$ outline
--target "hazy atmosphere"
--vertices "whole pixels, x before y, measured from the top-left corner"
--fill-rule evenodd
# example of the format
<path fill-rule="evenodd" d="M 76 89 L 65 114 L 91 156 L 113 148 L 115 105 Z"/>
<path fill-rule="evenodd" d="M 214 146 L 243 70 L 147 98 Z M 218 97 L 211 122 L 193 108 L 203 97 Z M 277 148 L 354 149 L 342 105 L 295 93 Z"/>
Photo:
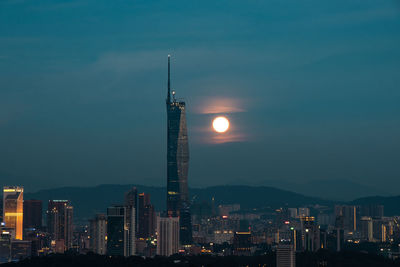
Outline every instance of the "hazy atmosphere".
<path fill-rule="evenodd" d="M 400 2 L 396 0 L 347 0 L 325 1 L 314 0 L 226 1 L 126 1 L 82 0 L 78 1 L 2 0 L 0 6 L 0 184 L 22 184 L 29 191 L 62 186 L 87 186 L 113 183 L 164 186 L 166 177 L 166 125 L 167 55 L 171 53 L 171 77 L 176 96 L 186 100 L 190 153 L 189 186 L 194 187 L 228 184 L 285 186 L 289 190 L 312 181 L 347 181 L 372 187 L 376 193 L 399 194 L 400 179 Z M 211 121 L 217 114 L 229 117 L 232 131 L 221 140 L 211 131 Z"/>

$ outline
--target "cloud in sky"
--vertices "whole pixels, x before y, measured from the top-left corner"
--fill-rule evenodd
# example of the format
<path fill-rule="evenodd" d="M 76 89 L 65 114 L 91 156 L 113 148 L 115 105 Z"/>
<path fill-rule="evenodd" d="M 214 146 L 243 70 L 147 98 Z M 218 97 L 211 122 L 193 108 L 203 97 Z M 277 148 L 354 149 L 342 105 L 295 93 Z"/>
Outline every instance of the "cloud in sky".
<path fill-rule="evenodd" d="M 209 96 L 211 97 L 203 97 L 198 103 L 194 105 L 194 112 L 200 114 L 227 114 L 241 112 L 245 112 L 244 104 L 244 100 L 239 98 L 223 97 L 215 97 Z"/>

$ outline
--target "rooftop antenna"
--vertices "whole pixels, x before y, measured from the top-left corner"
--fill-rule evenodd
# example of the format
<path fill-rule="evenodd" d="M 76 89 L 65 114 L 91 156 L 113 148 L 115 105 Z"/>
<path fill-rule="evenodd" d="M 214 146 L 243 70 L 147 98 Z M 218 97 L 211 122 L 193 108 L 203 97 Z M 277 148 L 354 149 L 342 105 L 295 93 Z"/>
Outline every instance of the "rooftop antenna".
<path fill-rule="evenodd" d="M 170 103 L 170 55 L 168 55 L 168 90 L 167 99 L 167 103 Z"/>

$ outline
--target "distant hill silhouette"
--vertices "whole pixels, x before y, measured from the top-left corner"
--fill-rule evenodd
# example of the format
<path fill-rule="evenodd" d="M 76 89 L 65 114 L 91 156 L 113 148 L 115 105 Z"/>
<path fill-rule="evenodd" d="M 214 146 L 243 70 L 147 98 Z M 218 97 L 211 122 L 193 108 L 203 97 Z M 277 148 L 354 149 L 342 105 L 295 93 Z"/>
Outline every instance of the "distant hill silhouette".
<path fill-rule="evenodd" d="M 329 180 L 325 180 L 321 179 L 319 180 L 314 180 L 303 182 L 299 181 L 293 182 L 282 180 L 272 180 L 264 182 L 263 181 L 263 185 L 271 186 L 288 190 L 301 194 L 314 197 L 338 201 L 351 201 L 358 198 L 366 197 L 376 195 L 389 195 L 389 193 L 379 188 L 365 185 L 348 180 L 343 179 Z"/>
<path fill-rule="evenodd" d="M 77 220 L 82 222 L 87 220 L 97 213 L 105 213 L 107 208 L 113 204 L 123 203 L 124 193 L 134 186 L 138 187 L 138 192 L 145 192 L 151 194 L 151 200 L 157 210 L 165 210 L 166 189 L 163 187 L 154 187 L 138 185 L 117 185 L 110 184 L 93 187 L 65 187 L 39 191 L 34 193 L 26 193 L 24 199 L 41 199 L 44 203 L 44 209 L 46 209 L 48 200 L 53 199 L 66 199 L 71 200 L 74 207 L 74 215 Z M 198 201 L 210 201 L 213 196 L 217 205 L 222 204 L 240 204 L 242 208 L 246 209 L 268 207 L 276 208 L 284 206 L 295 207 L 310 204 L 315 204 L 330 205 L 332 202 L 313 197 L 304 196 L 300 194 L 271 187 L 262 186 L 258 187 L 248 186 L 215 186 L 204 188 L 194 188 L 190 189 L 190 196 Z"/>

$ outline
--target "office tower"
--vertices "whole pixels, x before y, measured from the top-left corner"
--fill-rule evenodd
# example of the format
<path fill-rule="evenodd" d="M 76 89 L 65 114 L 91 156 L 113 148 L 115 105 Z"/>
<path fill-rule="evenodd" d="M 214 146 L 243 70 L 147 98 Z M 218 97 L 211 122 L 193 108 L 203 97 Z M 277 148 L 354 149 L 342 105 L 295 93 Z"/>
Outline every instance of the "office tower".
<path fill-rule="evenodd" d="M 184 202 L 180 212 L 180 241 L 181 245 L 191 245 L 193 240 L 192 233 L 192 226 L 190 208 L 188 204 Z"/>
<path fill-rule="evenodd" d="M 178 253 L 179 245 L 179 217 L 157 217 L 157 255 L 168 256 Z"/>
<path fill-rule="evenodd" d="M 90 250 L 94 252 L 95 253 L 102 255 L 106 254 L 106 247 L 107 225 L 107 219 L 105 214 L 97 214 L 94 219 L 90 220 L 89 238 L 89 242 Z"/>
<path fill-rule="evenodd" d="M 126 249 L 126 256 L 130 256 L 135 255 L 136 250 L 135 245 L 136 237 L 137 215 L 136 213 L 137 209 L 137 191 L 136 187 L 133 187 L 132 189 L 125 194 L 125 205 L 126 209 L 125 220 L 126 225 L 125 225 L 128 237 L 126 244 L 127 248 Z"/>
<path fill-rule="evenodd" d="M 168 56 L 168 80 L 166 105 L 167 109 L 167 210 L 168 216 L 176 217 L 180 216 L 181 209 L 185 209 L 189 206 L 188 191 L 188 178 L 189 156 L 189 150 L 187 129 L 186 120 L 186 106 L 184 101 L 177 101 L 175 97 L 175 91 L 172 92 L 172 98 L 171 100 L 170 77 L 170 56 Z M 190 220 L 180 221 L 180 235 L 182 244 L 185 244 L 186 240 L 191 240 L 192 233 L 187 230 L 192 228 L 190 226 L 185 224 Z"/>
<path fill-rule="evenodd" d="M 65 251 L 72 248 L 73 242 L 73 208 L 68 200 L 49 200 L 47 214 L 47 225 L 48 231 L 54 244 L 55 244 L 56 251 L 60 252 Z"/>
<path fill-rule="evenodd" d="M 140 195 L 139 193 L 138 218 L 139 216 L 138 223 L 138 232 L 137 236 L 140 238 L 144 238 L 145 239 L 154 236 L 155 228 L 156 227 L 155 222 L 155 211 L 153 206 L 150 202 L 150 194 L 142 193 Z"/>
<path fill-rule="evenodd" d="M 126 206 L 114 206 L 107 209 L 107 255 L 114 255 L 127 256 L 128 254 L 127 247 L 128 233 L 126 225 Z"/>
<path fill-rule="evenodd" d="M 22 240 L 23 238 L 23 187 L 13 186 L 5 186 L 3 189 L 3 219 L 6 225 L 6 227 L 14 229 L 15 233 L 15 239 Z"/>
<path fill-rule="evenodd" d="M 42 201 L 40 200 L 24 200 L 23 207 L 23 221 L 24 229 L 33 228 L 37 229 L 41 229 L 42 227 Z"/>
<path fill-rule="evenodd" d="M 277 247 L 276 254 L 277 267 L 294 267 L 296 266 L 295 255 L 295 251 L 293 245 L 289 243 L 279 243 Z"/>

